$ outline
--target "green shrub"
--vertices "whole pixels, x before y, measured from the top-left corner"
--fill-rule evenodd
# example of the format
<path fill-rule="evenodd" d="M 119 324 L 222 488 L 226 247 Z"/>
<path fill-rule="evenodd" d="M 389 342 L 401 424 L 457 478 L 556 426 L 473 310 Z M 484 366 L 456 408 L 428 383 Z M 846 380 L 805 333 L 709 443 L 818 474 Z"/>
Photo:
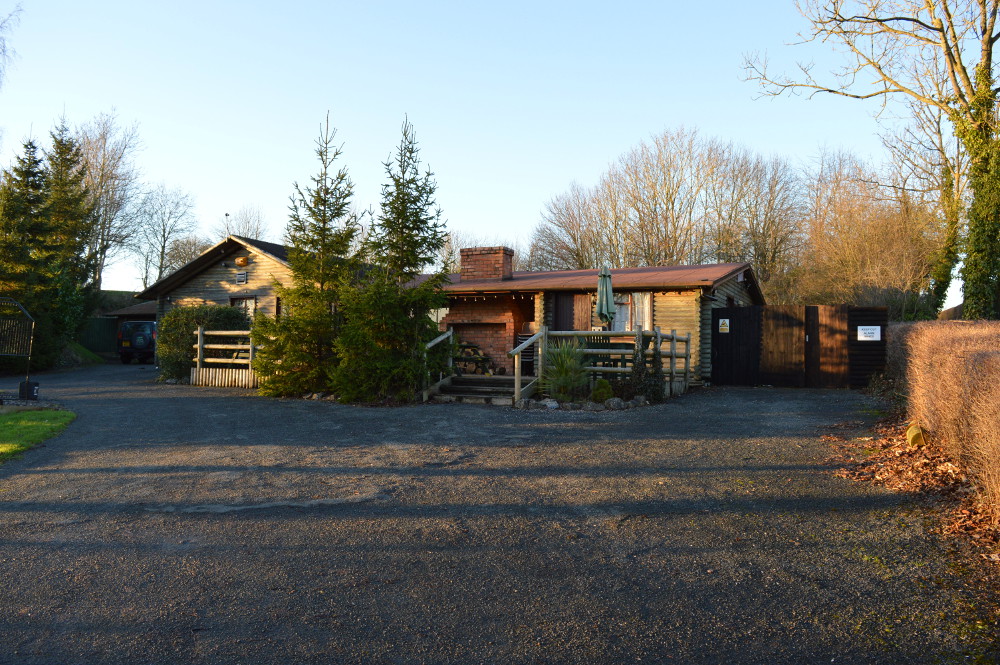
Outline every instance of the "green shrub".
<path fill-rule="evenodd" d="M 663 371 L 662 352 L 660 344 L 656 343 L 657 337 L 653 337 L 653 354 L 649 365 L 650 369 L 647 379 L 645 396 L 650 403 L 661 403 L 664 398 L 665 375 Z"/>
<path fill-rule="evenodd" d="M 636 395 L 632 382 L 632 378 L 630 374 L 616 374 L 611 376 L 608 380 L 614 396 L 618 397 L 626 401 L 633 399 Z"/>
<path fill-rule="evenodd" d="M 588 379 L 588 373 L 581 347 L 575 339 L 555 345 L 551 345 L 547 348 L 545 358 L 545 366 L 542 379 L 542 384 L 546 392 L 552 397 L 559 401 L 568 401 L 584 395 Z"/>
<path fill-rule="evenodd" d="M 430 375 L 439 373 L 448 358 L 440 353 L 427 357 L 425 344 L 440 334 L 429 313 L 447 302 L 440 289 L 441 278 L 436 276 L 416 286 L 401 284 L 389 274 L 371 274 L 368 282 L 344 290 L 341 308 L 346 321 L 334 346 L 341 359 L 333 376 L 333 385 L 339 399 L 345 402 L 403 402 L 413 400 L 430 379 Z"/>
<path fill-rule="evenodd" d="M 634 350 L 633 361 L 630 374 L 629 374 L 631 389 L 635 396 L 642 395 L 647 396 L 649 389 L 650 378 L 645 356 L 645 349 L 648 339 L 643 335 L 637 335 Z"/>
<path fill-rule="evenodd" d="M 157 350 L 161 379 L 180 379 L 188 377 L 195 357 L 196 336 L 192 333 L 200 326 L 204 326 L 206 330 L 249 330 L 250 323 L 243 310 L 234 307 L 215 305 L 200 305 L 187 307 L 177 307 L 167 312 L 159 321 L 157 337 Z"/>
<path fill-rule="evenodd" d="M 600 403 L 615 396 L 610 383 L 607 379 L 602 378 L 597 380 L 590 396 L 591 401 Z"/>

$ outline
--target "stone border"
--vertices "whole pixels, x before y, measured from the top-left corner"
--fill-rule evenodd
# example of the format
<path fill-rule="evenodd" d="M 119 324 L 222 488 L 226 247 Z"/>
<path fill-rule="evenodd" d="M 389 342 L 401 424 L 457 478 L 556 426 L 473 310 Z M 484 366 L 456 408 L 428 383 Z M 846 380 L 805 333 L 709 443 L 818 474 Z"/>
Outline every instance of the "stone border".
<path fill-rule="evenodd" d="M 522 399 L 514 403 L 513 408 L 527 410 L 557 410 L 597 412 L 609 410 L 617 411 L 646 406 L 650 404 L 644 396 L 637 396 L 631 400 L 626 401 L 616 397 L 609 398 L 602 403 L 589 401 L 585 402 L 569 402 L 561 403 L 551 398 L 542 400 Z"/>

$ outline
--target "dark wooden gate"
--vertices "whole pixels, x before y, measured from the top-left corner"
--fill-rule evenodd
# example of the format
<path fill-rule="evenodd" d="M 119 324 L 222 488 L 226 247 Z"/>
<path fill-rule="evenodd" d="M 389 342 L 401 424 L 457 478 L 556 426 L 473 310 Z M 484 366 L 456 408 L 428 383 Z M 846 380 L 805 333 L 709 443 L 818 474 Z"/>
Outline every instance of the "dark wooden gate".
<path fill-rule="evenodd" d="M 792 387 L 836 388 L 865 387 L 872 374 L 884 369 L 885 355 L 884 331 L 887 324 L 887 309 L 837 305 L 833 306 L 778 306 L 723 308 L 713 310 L 712 349 L 712 382 L 722 385 L 770 385 Z"/>
<path fill-rule="evenodd" d="M 850 307 L 848 313 L 848 326 L 849 384 L 852 389 L 866 387 L 872 375 L 884 370 L 886 354 L 886 328 L 888 324 L 887 309 L 882 307 Z"/>
<path fill-rule="evenodd" d="M 805 386 L 813 388 L 845 388 L 848 384 L 848 306 L 844 305 L 834 306 L 806 306 L 805 373 Z"/>
<path fill-rule="evenodd" d="M 768 306 L 763 308 L 762 321 L 760 373 L 760 384 L 771 385 L 801 387 L 805 385 L 805 306 Z"/>
<path fill-rule="evenodd" d="M 761 333 L 761 318 L 763 307 L 740 307 L 712 309 L 712 379 L 714 383 L 725 385 L 759 385 Z"/>

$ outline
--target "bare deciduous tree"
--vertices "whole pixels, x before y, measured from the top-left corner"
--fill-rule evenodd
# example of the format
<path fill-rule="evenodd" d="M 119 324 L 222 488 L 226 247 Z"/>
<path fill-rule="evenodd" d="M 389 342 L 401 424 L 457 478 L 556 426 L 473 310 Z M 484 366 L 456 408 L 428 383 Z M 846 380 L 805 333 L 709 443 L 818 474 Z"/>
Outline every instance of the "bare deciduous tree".
<path fill-rule="evenodd" d="M 93 285 L 100 290 L 104 268 L 128 242 L 135 232 L 137 203 L 142 194 L 139 179 L 139 172 L 134 162 L 134 156 L 139 147 L 137 126 L 119 127 L 114 113 L 100 114 L 91 122 L 79 128 L 77 134 L 86 168 L 87 186 L 94 197 L 94 224 L 88 243 L 88 253 L 94 266 Z"/>
<path fill-rule="evenodd" d="M 541 222 L 533 233 L 532 242 L 533 261 L 539 269 L 547 270 L 592 268 L 596 266 L 602 258 L 599 250 L 598 223 L 599 219 L 592 207 L 595 198 L 592 193 L 574 183 L 568 193 L 558 196 L 548 203 Z"/>
<path fill-rule="evenodd" d="M 20 5 L 17 5 L 14 10 L 0 20 L 0 86 L 3 82 L 5 77 L 6 68 L 15 54 L 14 50 L 7 41 L 6 36 L 16 25 L 19 20 L 21 9 Z"/>
<path fill-rule="evenodd" d="M 944 114 L 939 108 L 911 102 L 909 106 L 911 122 L 903 128 L 881 138 L 900 172 L 905 172 L 915 191 L 922 195 L 936 198 L 943 231 L 943 241 L 931 273 L 929 290 L 933 309 L 940 310 L 952 279 L 952 275 L 959 258 L 959 246 L 969 200 L 968 156 L 962 145 L 951 133 Z"/>
<path fill-rule="evenodd" d="M 197 258 L 214 244 L 211 240 L 196 234 L 189 234 L 172 240 L 167 250 L 166 257 L 167 272 L 173 271 Z"/>
<path fill-rule="evenodd" d="M 694 130 L 667 131 L 629 152 L 612 165 L 592 190 L 574 185 L 569 192 L 551 200 L 533 236 L 530 256 L 538 269 L 596 268 L 606 263 L 614 267 L 752 261 L 765 282 L 785 274 L 796 259 L 800 238 L 798 180 L 794 169 L 785 160 L 764 158 L 732 145 L 700 138 Z"/>
<path fill-rule="evenodd" d="M 759 81 L 770 95 L 788 92 L 828 93 L 858 99 L 882 98 L 884 104 L 892 95 L 903 95 L 946 116 L 969 156 L 969 184 L 972 192 L 963 272 L 967 317 L 988 319 L 1000 314 L 1000 146 L 997 129 L 998 78 L 994 63 L 994 51 L 1000 38 L 997 22 L 1000 4 L 993 0 L 802 0 L 797 6 L 811 27 L 802 40 L 831 43 L 845 51 L 848 61 L 826 81 L 814 76 L 812 65 L 801 65 L 795 77 L 772 75 L 764 57 L 748 57 L 745 64 L 749 79 Z"/>
<path fill-rule="evenodd" d="M 922 196 L 906 183 L 906 171 L 879 174 L 848 153 L 824 154 L 807 184 L 810 195 L 806 221 L 806 245 L 796 275 L 796 294 L 798 301 L 812 303 L 847 303 L 889 307 L 892 318 L 912 318 L 918 311 L 928 309 L 926 298 L 931 273 L 943 239 L 935 200 Z"/>
<path fill-rule="evenodd" d="M 213 230 L 213 234 L 220 240 L 230 235 L 235 235 L 251 239 L 266 240 L 269 235 L 268 226 L 260 206 L 247 205 L 242 207 L 231 217 L 227 212 Z"/>
<path fill-rule="evenodd" d="M 189 195 L 178 189 L 168 189 L 165 185 L 161 184 L 145 192 L 139 210 L 139 223 L 133 241 L 133 252 L 142 274 L 142 279 L 144 288 L 158 281 L 167 274 L 181 265 L 172 263 L 170 250 L 179 240 L 192 232 L 195 226 L 195 221 L 191 214 L 194 204 Z"/>

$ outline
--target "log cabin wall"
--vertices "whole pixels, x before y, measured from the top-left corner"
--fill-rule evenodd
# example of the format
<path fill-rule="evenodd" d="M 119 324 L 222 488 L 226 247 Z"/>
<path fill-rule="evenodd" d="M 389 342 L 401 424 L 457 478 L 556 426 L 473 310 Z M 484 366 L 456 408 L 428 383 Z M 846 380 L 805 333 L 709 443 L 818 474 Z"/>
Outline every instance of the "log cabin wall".
<path fill-rule="evenodd" d="M 256 298 L 256 310 L 274 317 L 277 311 L 277 302 L 273 287 L 275 280 L 286 286 L 292 285 L 291 269 L 286 265 L 269 257 L 242 247 L 221 256 L 211 266 L 197 274 L 158 300 L 157 317 L 175 307 L 211 304 L 230 306 L 234 298 Z M 238 266 L 235 260 L 244 256 L 247 261 L 247 266 Z M 239 283 L 237 273 L 246 272 L 246 283 Z"/>
<path fill-rule="evenodd" d="M 699 351 L 702 337 L 701 332 L 699 311 L 701 296 L 701 290 L 692 290 L 688 291 L 661 292 L 653 294 L 653 326 L 659 328 L 662 333 L 668 334 L 674 329 L 679 336 L 691 335 L 690 345 L 692 368 L 692 375 L 696 379 L 700 378 L 702 366 Z"/>

